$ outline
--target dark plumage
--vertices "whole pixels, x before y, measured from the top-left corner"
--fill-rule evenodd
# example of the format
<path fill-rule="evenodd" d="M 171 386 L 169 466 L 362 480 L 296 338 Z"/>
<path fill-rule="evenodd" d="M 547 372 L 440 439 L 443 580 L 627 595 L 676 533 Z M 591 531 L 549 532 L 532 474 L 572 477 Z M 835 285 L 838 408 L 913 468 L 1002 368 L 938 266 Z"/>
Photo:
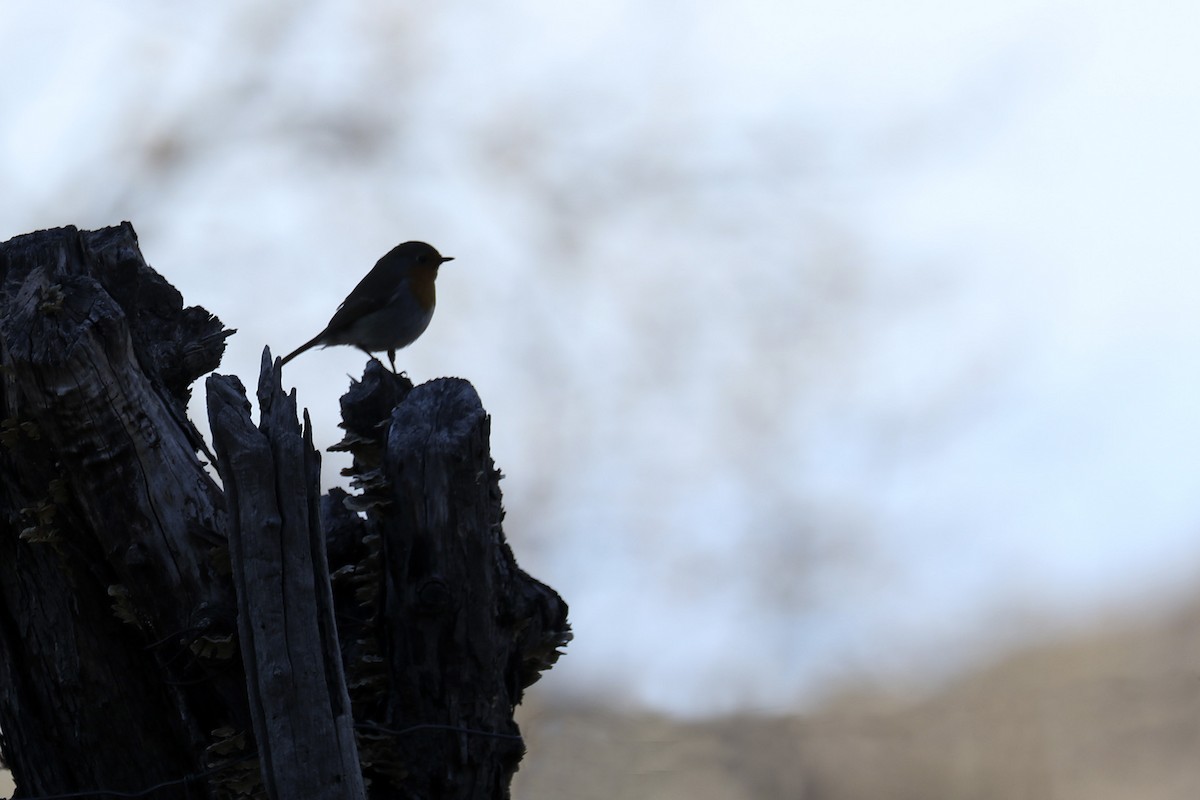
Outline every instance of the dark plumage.
<path fill-rule="evenodd" d="M 281 366 L 313 346 L 352 345 L 370 354 L 386 350 L 393 372 L 395 352 L 416 340 L 429 325 L 436 303 L 435 282 L 440 264 L 454 259 L 440 255 L 436 249 L 423 242 L 407 242 L 396 247 L 380 259 L 341 304 L 324 330 L 283 358 Z"/>

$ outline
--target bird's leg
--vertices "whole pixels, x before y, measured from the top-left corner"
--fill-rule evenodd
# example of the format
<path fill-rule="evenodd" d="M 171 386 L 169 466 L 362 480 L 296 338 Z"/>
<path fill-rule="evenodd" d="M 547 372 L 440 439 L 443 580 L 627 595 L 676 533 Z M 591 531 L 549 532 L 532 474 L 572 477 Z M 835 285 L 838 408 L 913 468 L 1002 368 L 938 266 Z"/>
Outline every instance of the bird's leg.
<path fill-rule="evenodd" d="M 368 355 L 369 359 L 374 360 L 378 360 L 376 356 L 369 350 L 364 347 L 358 347 L 356 344 L 356 347 L 366 354 Z"/>
<path fill-rule="evenodd" d="M 396 375 L 396 369 L 394 360 L 395 354 L 395 349 L 388 349 L 388 354 L 392 372 Z"/>

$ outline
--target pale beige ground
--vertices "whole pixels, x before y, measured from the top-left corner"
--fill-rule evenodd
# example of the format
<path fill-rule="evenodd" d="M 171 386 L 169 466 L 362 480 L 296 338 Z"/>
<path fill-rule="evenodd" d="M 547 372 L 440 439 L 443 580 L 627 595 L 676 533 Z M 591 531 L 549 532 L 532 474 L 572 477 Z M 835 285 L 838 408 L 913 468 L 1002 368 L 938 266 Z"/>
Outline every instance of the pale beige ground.
<path fill-rule="evenodd" d="M 864 696 L 842 699 L 817 714 L 773 718 L 737 717 L 687 724 L 648 714 L 621 714 L 600 709 L 551 707 L 534 702 L 520 714 L 529 750 L 513 789 L 516 800 L 773 800 L 1195 800 L 1200 797 L 1200 609 L 1151 624 L 1122 625 L 1015 655 L 970 675 L 922 701 Z M 8 795 L 12 785 L 0 775 L 0 795 Z"/>
<path fill-rule="evenodd" d="M 1197 800 L 1200 796 L 1200 611 L 1188 611 L 1152 624 L 1117 626 L 1069 641 L 1026 651 L 968 676 L 923 701 L 864 697 L 841 700 L 815 715 L 774 718 L 735 717 L 687 725 L 648 715 L 619 715 L 596 710 L 530 707 L 521 722 L 530 749 L 513 790 L 517 800 L 628 798 L 711 800 L 771 799 L 870 800 Z"/>

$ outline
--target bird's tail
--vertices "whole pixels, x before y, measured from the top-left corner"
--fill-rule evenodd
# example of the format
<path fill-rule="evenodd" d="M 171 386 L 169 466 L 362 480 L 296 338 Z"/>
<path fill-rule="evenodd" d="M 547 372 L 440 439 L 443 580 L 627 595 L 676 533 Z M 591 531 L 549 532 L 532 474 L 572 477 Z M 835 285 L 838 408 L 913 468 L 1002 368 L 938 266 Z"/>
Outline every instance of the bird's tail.
<path fill-rule="evenodd" d="M 322 343 L 322 339 L 325 333 L 323 330 L 322 332 L 284 357 L 280 363 L 281 367 L 300 354 L 317 345 Z"/>

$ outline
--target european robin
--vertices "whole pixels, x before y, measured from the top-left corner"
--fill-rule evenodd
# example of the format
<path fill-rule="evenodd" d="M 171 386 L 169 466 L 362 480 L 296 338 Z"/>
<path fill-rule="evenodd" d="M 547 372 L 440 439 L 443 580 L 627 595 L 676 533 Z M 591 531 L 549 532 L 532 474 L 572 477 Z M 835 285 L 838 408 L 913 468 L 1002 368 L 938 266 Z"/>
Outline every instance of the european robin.
<path fill-rule="evenodd" d="M 440 264 L 454 259 L 439 254 L 435 248 L 423 242 L 410 241 L 399 245 L 383 256 L 341 304 L 326 327 L 313 338 L 282 359 L 281 366 L 313 346 L 352 345 L 370 354 L 387 350 L 391 368 L 395 373 L 395 351 L 407 346 L 417 339 L 428 327 L 435 308 L 435 282 Z"/>

